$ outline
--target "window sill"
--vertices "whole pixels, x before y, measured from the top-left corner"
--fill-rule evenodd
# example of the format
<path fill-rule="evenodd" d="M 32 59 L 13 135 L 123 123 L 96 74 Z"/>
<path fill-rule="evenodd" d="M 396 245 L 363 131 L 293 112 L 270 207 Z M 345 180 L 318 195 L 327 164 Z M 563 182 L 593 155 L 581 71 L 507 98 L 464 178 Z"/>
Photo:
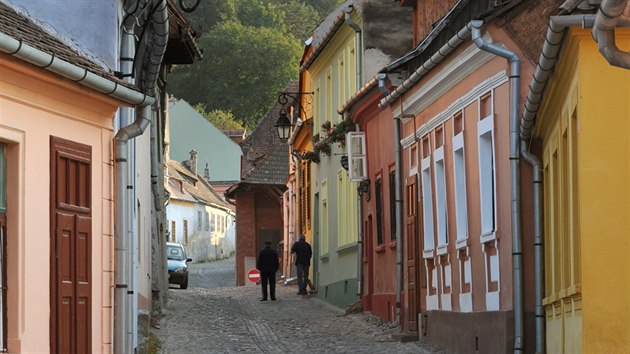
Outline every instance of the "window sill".
<path fill-rule="evenodd" d="M 393 250 L 395 250 L 397 247 L 397 242 L 398 241 L 394 240 L 392 241 L 388 244 L 388 247 Z"/>
<path fill-rule="evenodd" d="M 377 253 L 381 253 L 385 252 L 385 244 L 381 244 L 383 245 L 380 245 L 374 248 L 374 251 Z"/>
<path fill-rule="evenodd" d="M 489 242 L 496 240 L 496 232 L 494 231 L 490 232 L 481 234 L 480 239 L 481 244 Z"/>
<path fill-rule="evenodd" d="M 335 251 L 339 254 L 343 254 L 351 251 L 355 251 L 357 249 L 357 245 L 358 245 L 355 241 L 355 243 L 345 245 L 338 247 L 337 251 Z"/>
<path fill-rule="evenodd" d="M 423 250 L 423 258 L 427 259 L 428 258 L 433 258 L 434 256 L 433 251 L 435 250 L 431 249 L 427 249 Z"/>
<path fill-rule="evenodd" d="M 327 253 L 325 254 L 324 254 L 319 257 L 321 261 L 328 261 L 329 259 L 328 253 Z"/>
<path fill-rule="evenodd" d="M 467 238 L 463 238 L 465 239 L 460 239 L 456 240 L 456 248 L 459 250 L 465 249 L 468 245 L 467 244 Z"/>
<path fill-rule="evenodd" d="M 439 245 L 437 249 L 437 254 L 438 256 L 443 255 L 448 253 L 448 245 L 446 244 L 442 245 Z"/>

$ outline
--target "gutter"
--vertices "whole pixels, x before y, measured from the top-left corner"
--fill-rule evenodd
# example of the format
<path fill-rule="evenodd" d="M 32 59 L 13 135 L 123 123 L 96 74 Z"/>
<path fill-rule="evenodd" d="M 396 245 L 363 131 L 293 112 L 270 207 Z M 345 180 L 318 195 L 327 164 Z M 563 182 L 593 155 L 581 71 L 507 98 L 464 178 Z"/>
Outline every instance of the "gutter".
<path fill-rule="evenodd" d="M 52 72 L 83 86 L 94 90 L 123 102 L 133 105 L 148 105 L 153 104 L 154 98 L 143 93 L 127 87 L 114 80 L 105 78 L 86 69 L 61 59 L 52 54 L 47 53 L 29 45 L 21 40 L 19 40 L 0 32 L 0 51 L 30 63 L 38 67 Z"/>
<path fill-rule="evenodd" d="M 423 63 L 414 73 L 392 92 L 381 100 L 378 108 L 383 109 L 389 106 L 393 102 L 410 89 L 426 74 L 438 64 L 456 48 L 462 43 L 467 40 L 471 33 L 471 24 L 470 22 L 461 29 L 445 44 L 428 60 Z"/>
<path fill-rule="evenodd" d="M 509 79 L 510 83 L 510 117 L 509 121 L 510 131 L 510 152 L 511 182 L 511 205 L 512 239 L 513 279 L 514 323 L 514 353 L 522 353 L 524 349 L 524 320 L 523 279 L 524 275 L 523 268 L 522 233 L 520 202 L 521 202 L 520 189 L 520 146 L 519 125 L 521 61 L 516 53 L 492 43 L 485 42 L 481 35 L 481 29 L 484 21 L 472 20 L 472 39 L 475 45 L 483 50 L 508 60 L 510 69 Z"/>

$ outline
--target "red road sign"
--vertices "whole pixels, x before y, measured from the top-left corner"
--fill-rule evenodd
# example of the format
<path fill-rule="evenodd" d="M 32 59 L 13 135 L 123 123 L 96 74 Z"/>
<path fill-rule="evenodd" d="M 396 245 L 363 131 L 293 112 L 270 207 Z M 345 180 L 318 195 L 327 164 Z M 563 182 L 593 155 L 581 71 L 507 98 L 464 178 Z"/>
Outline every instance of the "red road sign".
<path fill-rule="evenodd" d="M 248 272 L 248 279 L 252 282 L 256 283 L 257 282 L 261 279 L 260 271 L 257 269 L 253 269 Z"/>

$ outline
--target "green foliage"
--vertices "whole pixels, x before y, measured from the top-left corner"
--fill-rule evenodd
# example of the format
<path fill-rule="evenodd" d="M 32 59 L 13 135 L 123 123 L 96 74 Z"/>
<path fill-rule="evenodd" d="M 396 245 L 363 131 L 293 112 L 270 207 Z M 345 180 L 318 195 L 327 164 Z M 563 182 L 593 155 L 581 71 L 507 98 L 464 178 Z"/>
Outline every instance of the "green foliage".
<path fill-rule="evenodd" d="M 177 97 L 185 99 L 193 105 L 202 104 L 208 119 L 226 119 L 226 127 L 237 121 L 252 131 L 258 119 L 274 104 L 278 93 L 292 80 L 297 80 L 299 60 L 303 50 L 303 41 L 310 37 L 313 30 L 325 16 L 337 7 L 343 0 L 202 0 L 196 11 L 187 15 L 194 27 L 201 30 L 203 34 L 198 43 L 204 54 L 203 60 L 192 65 L 175 67 L 169 77 L 167 90 Z M 212 122 L 218 127 L 224 123 Z"/>
<path fill-rule="evenodd" d="M 255 126 L 257 120 L 266 112 L 276 99 L 277 93 L 283 89 L 289 81 L 296 79 L 298 75 L 298 63 L 302 49 L 293 36 L 271 28 L 254 28 L 232 21 L 219 24 L 201 38 L 199 45 L 204 51 L 204 60 L 192 65 L 175 68 L 169 80 L 168 90 L 177 97 L 183 98 L 194 104 L 203 103 L 208 110 L 218 110 L 229 111 L 250 130 Z"/>
<path fill-rule="evenodd" d="M 242 130 L 243 128 L 242 124 L 238 121 L 236 121 L 233 114 L 229 111 L 215 110 L 208 112 L 206 110 L 205 105 L 200 103 L 195 106 L 195 110 L 203 116 L 217 128 L 223 131 L 227 131 Z"/>

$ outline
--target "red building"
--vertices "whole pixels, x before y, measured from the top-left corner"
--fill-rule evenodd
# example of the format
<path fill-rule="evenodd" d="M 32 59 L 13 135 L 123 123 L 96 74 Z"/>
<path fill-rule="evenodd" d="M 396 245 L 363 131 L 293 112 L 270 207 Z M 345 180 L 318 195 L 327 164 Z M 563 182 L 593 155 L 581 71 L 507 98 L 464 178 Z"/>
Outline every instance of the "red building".
<path fill-rule="evenodd" d="M 243 151 L 241 159 L 241 178 L 239 183 L 229 188 L 225 193 L 226 198 L 236 206 L 236 284 L 240 286 L 251 284 L 247 279 L 247 272 L 256 267 L 256 258 L 259 252 L 263 247 L 265 240 L 272 240 L 272 246 L 282 254 L 279 244 L 283 237 L 282 196 L 286 189 L 286 183 L 288 176 L 289 146 L 278 138 L 276 129 L 274 125 L 280 113 L 282 107 L 277 101 L 259 122 L 256 128 L 240 145 Z M 297 91 L 297 83 L 290 83 L 284 91 Z"/>

